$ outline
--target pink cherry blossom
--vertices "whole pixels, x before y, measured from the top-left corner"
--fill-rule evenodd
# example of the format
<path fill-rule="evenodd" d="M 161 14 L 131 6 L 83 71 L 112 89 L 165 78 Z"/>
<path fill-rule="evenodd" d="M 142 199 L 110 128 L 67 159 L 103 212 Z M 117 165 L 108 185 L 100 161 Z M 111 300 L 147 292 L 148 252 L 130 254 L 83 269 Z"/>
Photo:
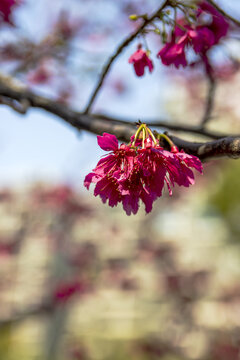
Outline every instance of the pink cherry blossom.
<path fill-rule="evenodd" d="M 191 43 L 195 52 L 198 53 L 203 54 L 215 44 L 215 40 L 214 33 L 208 28 L 203 26 L 199 26 L 194 30 L 189 30 L 188 33 L 189 43 Z"/>
<path fill-rule="evenodd" d="M 144 139 L 140 137 L 132 137 L 129 145 L 118 145 L 117 138 L 113 135 L 106 133 L 102 136 L 98 136 L 98 143 L 101 148 L 106 151 L 111 151 L 108 155 L 102 158 L 92 172 L 87 175 L 84 182 L 85 187 L 89 189 L 91 183 L 95 183 L 94 195 L 100 197 L 104 203 L 108 202 L 109 206 L 113 207 L 121 202 L 127 215 L 137 214 L 141 200 L 145 206 L 146 214 L 152 210 L 153 202 L 162 195 L 165 184 L 170 196 L 172 193 L 172 188 L 175 183 L 181 186 L 188 186 L 194 183 L 194 176 L 191 167 L 202 173 L 202 166 L 200 160 L 196 157 L 183 152 L 174 147 L 171 152 L 165 150 L 159 145 L 159 141 L 152 137 L 146 132 L 148 136 Z M 141 133 L 137 132 L 138 136 Z"/>
<path fill-rule="evenodd" d="M 14 7 L 20 4 L 22 2 L 19 0 L 1 0 L 0 3 L 0 14 L 2 18 L 2 21 L 10 24 L 13 25 L 11 18 L 11 15 Z"/>
<path fill-rule="evenodd" d="M 193 168 L 199 172 L 202 173 L 202 164 L 200 160 L 195 156 L 188 154 L 186 154 L 183 150 L 179 152 L 178 148 L 175 145 L 171 150 L 172 159 L 169 159 L 169 162 L 173 163 L 178 169 L 177 173 L 172 172 L 170 168 L 169 174 L 171 182 L 176 183 L 180 186 L 189 187 L 189 186 L 194 184 L 194 181 L 195 183 L 193 171 L 190 169 Z"/>
<path fill-rule="evenodd" d="M 188 36 L 184 35 L 176 42 L 174 35 L 170 43 L 168 43 L 161 49 L 157 55 L 157 57 L 161 58 L 163 64 L 168 66 L 172 64 L 176 66 L 178 69 L 181 64 L 184 68 L 185 67 L 187 66 L 187 62 L 185 52 L 185 46 L 187 45 L 188 41 Z"/>
<path fill-rule="evenodd" d="M 229 24 L 228 22 L 223 15 L 218 12 L 213 6 L 206 1 L 202 1 L 199 5 L 198 14 L 198 16 L 202 15 L 207 14 L 211 15 L 211 19 L 210 24 L 206 25 L 208 28 L 214 35 L 215 41 L 214 39 L 214 44 L 217 44 L 222 37 L 226 36 L 229 29 Z"/>
<path fill-rule="evenodd" d="M 145 66 L 146 67 L 148 67 L 150 72 L 152 72 L 153 68 L 153 64 L 146 51 L 142 50 L 141 45 L 139 45 L 137 51 L 131 55 L 129 59 L 129 63 L 133 63 L 136 75 L 140 77 L 144 75 Z"/>

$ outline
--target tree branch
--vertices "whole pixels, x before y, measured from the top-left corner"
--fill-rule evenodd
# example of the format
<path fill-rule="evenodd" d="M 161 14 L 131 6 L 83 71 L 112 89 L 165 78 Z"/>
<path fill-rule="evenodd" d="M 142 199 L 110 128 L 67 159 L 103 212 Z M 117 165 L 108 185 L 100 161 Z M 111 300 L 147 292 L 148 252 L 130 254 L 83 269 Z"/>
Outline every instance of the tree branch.
<path fill-rule="evenodd" d="M 122 141 L 129 142 L 130 137 L 136 130 L 135 122 L 114 118 L 99 114 L 86 114 L 75 111 L 64 105 L 49 99 L 35 94 L 27 89 L 23 86 L 14 82 L 11 77 L 0 76 L 0 95 L 15 101 L 28 103 L 29 107 L 40 108 L 59 117 L 67 123 L 79 130 L 84 130 L 96 134 L 101 134 L 104 132 L 113 133 Z M 234 135 L 230 136 L 214 133 L 195 127 L 170 123 L 166 121 L 157 121 L 155 122 L 146 122 L 147 125 L 157 128 L 163 128 L 181 132 L 197 134 L 203 136 L 212 138 L 217 140 L 205 143 L 199 143 L 189 142 L 179 138 L 172 136 L 177 146 L 187 152 L 198 156 L 202 159 L 206 159 L 210 157 L 228 156 L 234 158 L 240 158 L 240 153 L 239 148 L 240 136 Z"/>
<path fill-rule="evenodd" d="M 178 132 L 182 132 L 194 134 L 199 135 L 203 137 L 214 139 L 218 139 L 228 135 L 223 134 L 215 132 L 212 132 L 202 128 L 202 126 L 191 126 L 177 122 L 173 122 L 169 120 L 163 120 L 155 119 L 149 120 L 145 119 L 141 121 L 145 123 L 150 127 L 157 128 L 162 128 Z M 116 118 L 101 114 L 91 114 L 92 117 L 108 121 L 115 124 L 124 124 L 132 126 L 136 119 L 134 119 L 131 121 L 127 121 L 123 119 Z"/>
<path fill-rule="evenodd" d="M 214 100 L 216 88 L 216 81 L 212 75 L 208 74 L 207 78 L 208 80 L 208 91 L 206 101 L 205 109 L 203 117 L 201 121 L 201 125 L 203 129 L 204 127 L 209 120 L 211 119 L 211 115 L 214 107 Z"/>
<path fill-rule="evenodd" d="M 192 142 L 186 141 L 174 136 L 168 134 L 168 135 L 179 149 L 183 149 L 186 152 L 199 157 L 202 160 L 207 160 L 212 158 L 227 157 L 234 159 L 240 159 L 240 136 L 236 137 L 228 136 L 230 137 L 225 137 L 220 139 L 205 143 L 201 142 Z"/>
<path fill-rule="evenodd" d="M 143 31 L 145 27 L 155 19 L 162 11 L 165 7 L 169 5 L 169 0 L 165 0 L 161 7 L 148 18 L 144 19 L 144 21 L 140 27 L 133 33 L 124 40 L 117 48 L 115 52 L 109 59 L 103 68 L 102 72 L 94 90 L 91 96 L 85 111 L 86 115 L 89 112 L 97 96 L 99 91 L 102 86 L 106 76 L 108 73 L 112 65 L 115 60 L 130 43 Z"/>

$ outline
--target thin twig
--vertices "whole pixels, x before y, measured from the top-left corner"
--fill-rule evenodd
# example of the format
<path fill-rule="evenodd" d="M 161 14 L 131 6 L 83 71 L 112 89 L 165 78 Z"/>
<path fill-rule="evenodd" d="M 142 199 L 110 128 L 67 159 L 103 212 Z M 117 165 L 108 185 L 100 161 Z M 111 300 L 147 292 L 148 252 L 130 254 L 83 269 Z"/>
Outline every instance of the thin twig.
<path fill-rule="evenodd" d="M 169 0 L 165 0 L 161 7 L 155 12 L 154 12 L 152 16 L 148 18 L 145 18 L 144 21 L 140 27 L 133 33 L 124 40 L 117 48 L 115 52 L 109 59 L 103 68 L 103 69 L 100 75 L 99 81 L 98 81 L 94 90 L 90 98 L 87 106 L 85 110 L 85 114 L 87 114 L 90 110 L 97 96 L 99 91 L 102 86 L 106 76 L 108 73 L 112 65 L 115 60 L 130 43 L 143 31 L 146 26 L 150 23 L 157 17 L 158 17 L 164 8 L 169 5 Z"/>
<path fill-rule="evenodd" d="M 236 19 L 227 13 L 212 0 L 208 0 L 209 3 L 217 9 L 219 13 L 220 13 L 225 17 L 234 23 L 238 26 L 240 26 L 240 21 Z"/>
<path fill-rule="evenodd" d="M 161 128 L 170 130 L 178 132 L 182 132 L 194 134 L 202 136 L 208 138 L 213 139 L 217 139 L 221 138 L 226 135 L 220 133 L 208 131 L 208 130 L 202 128 L 202 126 L 194 126 L 183 124 L 180 123 L 175 121 L 154 119 L 151 120 L 143 119 L 142 122 L 147 124 L 147 126 L 155 128 Z M 104 114 L 97 114 L 93 113 L 95 114 L 91 114 L 91 116 L 97 119 L 100 119 L 105 120 L 113 124 L 123 124 L 127 125 L 132 126 L 135 121 L 136 123 L 135 119 L 130 120 L 126 121 L 125 119 L 116 118 L 108 116 Z"/>
<path fill-rule="evenodd" d="M 216 81 L 212 75 L 208 75 L 208 91 L 206 101 L 205 109 L 203 117 L 201 123 L 201 127 L 204 128 L 204 127 L 209 120 L 211 119 L 211 115 L 214 107 L 214 101 L 216 86 Z"/>

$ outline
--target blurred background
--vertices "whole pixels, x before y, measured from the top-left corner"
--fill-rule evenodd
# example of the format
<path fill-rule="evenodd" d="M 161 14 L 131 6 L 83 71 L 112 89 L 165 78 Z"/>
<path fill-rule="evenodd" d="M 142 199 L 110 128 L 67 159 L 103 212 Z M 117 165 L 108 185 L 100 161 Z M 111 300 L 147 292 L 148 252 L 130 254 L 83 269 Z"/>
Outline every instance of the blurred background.
<path fill-rule="evenodd" d="M 83 188 L 83 179 L 104 153 L 97 147 L 96 136 L 77 131 L 50 114 L 33 108 L 23 115 L 3 103 L 0 109 L 0 261 L 0 360 L 93 360 L 156 360 L 236 360 L 240 358 L 240 213 L 239 160 L 211 160 L 204 164 L 204 176 L 196 175 L 196 184 L 190 189 L 176 189 L 171 199 L 167 194 L 155 202 L 153 213 L 146 215 L 142 208 L 136 216 L 126 216 L 121 207 L 109 208 Z M 2 16 L 0 28 L 0 53 L 1 71 L 24 83 L 30 90 L 82 111 L 87 102 L 102 66 L 122 39 L 139 25 L 128 20 L 130 13 L 152 13 L 159 5 L 159 1 L 68 0 L 39 1 L 25 0 L 12 8 L 9 22 Z M 156 118 L 193 125 L 198 124 L 204 111 L 207 84 L 201 65 L 183 71 L 164 67 L 156 55 L 162 45 L 158 36 L 149 34 L 147 38 L 155 68 L 151 75 L 147 73 L 139 80 L 127 60 L 142 39 L 138 39 L 118 58 L 93 109 L 121 118 L 144 119 Z M 216 72 L 218 86 L 213 118 L 208 126 L 213 132 L 240 133 L 239 77 L 239 33 L 233 31 L 227 39 L 213 49 L 211 56 Z M 239 19 L 240 15 L 239 1 L 217 1 L 227 11 Z M 186 134 L 179 134 L 186 139 L 203 140 Z"/>

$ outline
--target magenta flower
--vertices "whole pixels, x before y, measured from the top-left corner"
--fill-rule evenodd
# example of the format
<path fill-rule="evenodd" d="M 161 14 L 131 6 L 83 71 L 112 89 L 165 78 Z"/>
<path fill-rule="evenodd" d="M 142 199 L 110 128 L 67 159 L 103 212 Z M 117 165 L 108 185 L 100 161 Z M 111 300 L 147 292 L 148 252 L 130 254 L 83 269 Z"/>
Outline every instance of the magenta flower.
<path fill-rule="evenodd" d="M 229 24 L 228 22 L 223 15 L 218 12 L 213 6 L 206 1 L 202 1 L 199 5 L 198 13 L 198 17 L 203 14 L 207 14 L 211 15 L 211 19 L 210 24 L 206 25 L 208 28 L 214 35 L 215 41 L 214 39 L 214 44 L 217 44 L 222 37 L 226 36 L 229 29 Z"/>
<path fill-rule="evenodd" d="M 11 15 L 14 7 L 20 4 L 22 2 L 19 0 L 1 0 L 0 3 L 0 14 L 2 18 L 2 21 L 10 24 L 13 25 L 11 18 Z"/>
<path fill-rule="evenodd" d="M 197 157 L 186 154 L 183 151 L 179 152 L 175 146 L 171 152 L 163 149 L 155 138 L 150 129 L 147 128 L 145 124 L 141 124 L 135 136 L 131 138 L 131 141 L 129 145 L 122 144 L 118 146 L 117 138 L 113 135 L 105 133 L 101 136 L 98 136 L 98 144 L 103 150 L 112 152 L 99 161 L 95 169 L 85 177 L 84 185 L 88 190 L 91 183 L 95 183 L 94 195 L 100 197 L 104 203 L 108 202 L 109 206 L 113 207 L 121 202 L 127 215 L 136 214 L 139 208 L 140 200 L 144 203 L 146 212 L 149 213 L 152 209 L 153 202 L 159 197 L 161 197 L 165 184 L 170 195 L 172 195 L 172 188 L 175 183 L 181 186 L 188 186 L 194 183 L 194 176 L 191 167 L 202 173 L 202 166 L 200 161 Z"/>
<path fill-rule="evenodd" d="M 175 36 L 173 36 L 172 41 L 168 43 L 161 49 L 157 55 L 157 57 L 161 58 L 163 64 L 168 66 L 172 64 L 176 66 L 178 69 L 181 64 L 184 68 L 185 67 L 187 66 L 187 62 L 185 52 L 185 46 L 187 45 L 188 41 L 188 37 L 184 34 L 176 43 Z"/>
<path fill-rule="evenodd" d="M 91 183 L 95 183 L 96 185 L 94 192 L 95 197 L 99 195 L 104 203 L 108 201 L 109 206 L 113 207 L 117 205 L 122 200 L 122 196 L 119 189 L 119 179 L 127 175 L 129 170 L 131 173 L 131 159 L 133 156 L 134 150 L 131 150 L 128 146 L 124 145 L 118 147 L 118 143 L 117 138 L 113 135 L 104 132 L 103 136 L 98 136 L 98 145 L 104 150 L 113 152 L 100 160 L 97 165 L 95 169 L 85 177 L 84 185 L 88 190 Z M 122 165 L 123 169 L 120 169 Z"/>
<path fill-rule="evenodd" d="M 215 44 L 215 38 L 213 32 L 208 28 L 203 26 L 199 26 L 194 30 L 189 30 L 187 34 L 188 35 L 189 43 L 191 43 L 195 52 L 200 54 L 204 54 L 208 50 Z"/>
<path fill-rule="evenodd" d="M 139 45 L 137 51 L 131 55 L 129 59 L 129 63 L 133 63 L 136 75 L 140 77 L 144 75 L 145 66 L 149 68 L 149 72 L 152 72 L 153 68 L 153 64 L 146 51 L 142 50 L 141 45 Z"/>
<path fill-rule="evenodd" d="M 194 184 L 195 183 L 193 171 L 190 169 L 193 168 L 199 172 L 202 173 L 202 169 L 203 170 L 201 161 L 195 156 L 188 154 L 186 154 L 183 150 L 179 152 L 178 148 L 174 145 L 171 150 L 171 153 L 174 159 L 175 160 L 170 160 L 170 162 L 174 162 L 175 167 L 177 162 L 178 172 L 173 173 L 170 168 L 169 174 L 171 182 L 176 183 L 180 186 L 189 187 L 189 186 Z"/>

